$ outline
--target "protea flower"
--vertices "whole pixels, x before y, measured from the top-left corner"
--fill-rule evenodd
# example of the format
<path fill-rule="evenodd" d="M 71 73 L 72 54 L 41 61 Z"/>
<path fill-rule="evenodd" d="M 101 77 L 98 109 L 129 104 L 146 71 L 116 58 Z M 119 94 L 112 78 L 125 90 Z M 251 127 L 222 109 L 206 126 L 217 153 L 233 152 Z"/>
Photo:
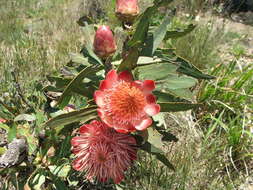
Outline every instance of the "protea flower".
<path fill-rule="evenodd" d="M 132 21 L 139 13 L 138 0 L 117 0 L 116 3 L 116 15 L 121 19 L 125 21 Z"/>
<path fill-rule="evenodd" d="M 92 180 L 96 177 L 99 181 L 104 182 L 110 179 L 113 179 L 115 183 L 120 183 L 124 177 L 124 171 L 128 169 L 132 165 L 134 160 L 136 160 L 137 156 L 137 151 L 135 138 L 127 134 L 117 133 L 114 129 L 110 128 L 103 122 L 94 120 L 89 124 L 84 125 L 80 127 L 79 132 L 79 136 L 72 138 L 71 143 L 73 147 L 72 151 L 75 154 L 76 158 L 73 163 L 73 168 L 78 171 L 84 171 L 88 180 Z"/>
<path fill-rule="evenodd" d="M 94 45 L 93 43 L 95 53 L 100 57 L 102 58 L 106 58 L 113 54 L 116 50 L 116 45 L 114 37 L 112 32 L 108 26 L 102 25 L 104 26 L 100 26 L 96 32 L 94 40 Z"/>
<path fill-rule="evenodd" d="M 98 106 L 98 113 L 102 121 L 104 121 L 108 126 L 112 127 L 119 132 L 124 133 L 132 132 L 138 130 L 144 130 L 152 124 L 152 119 L 148 116 L 152 116 L 160 112 L 160 106 L 156 103 L 156 99 L 152 92 L 155 88 L 155 84 L 153 80 L 134 81 L 130 72 L 126 71 L 122 72 L 118 75 L 114 69 L 108 72 L 105 80 L 101 81 L 100 85 L 99 90 L 95 91 L 94 96 L 95 101 Z"/>

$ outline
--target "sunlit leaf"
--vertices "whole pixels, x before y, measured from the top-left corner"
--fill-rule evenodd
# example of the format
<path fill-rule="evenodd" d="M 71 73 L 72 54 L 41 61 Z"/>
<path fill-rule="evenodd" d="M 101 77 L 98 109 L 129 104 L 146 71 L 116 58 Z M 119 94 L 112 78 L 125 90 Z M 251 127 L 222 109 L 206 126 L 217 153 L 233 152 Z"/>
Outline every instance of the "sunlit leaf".
<path fill-rule="evenodd" d="M 51 119 L 44 124 L 45 126 L 50 127 L 54 127 L 61 126 L 76 122 L 86 122 L 97 117 L 96 106 L 92 106 L 92 107 L 85 108 L 75 111 L 74 111 L 57 116 Z"/>
<path fill-rule="evenodd" d="M 50 169 L 51 173 L 59 177 L 67 177 L 68 174 L 71 168 L 71 166 L 69 165 L 64 164 L 64 165 L 59 166 L 53 165 L 49 166 L 49 171 Z"/>
<path fill-rule="evenodd" d="M 21 114 L 17 116 L 16 116 L 14 120 L 15 122 L 20 121 L 29 121 L 29 122 L 37 120 L 36 119 L 36 118 L 34 114 Z"/>

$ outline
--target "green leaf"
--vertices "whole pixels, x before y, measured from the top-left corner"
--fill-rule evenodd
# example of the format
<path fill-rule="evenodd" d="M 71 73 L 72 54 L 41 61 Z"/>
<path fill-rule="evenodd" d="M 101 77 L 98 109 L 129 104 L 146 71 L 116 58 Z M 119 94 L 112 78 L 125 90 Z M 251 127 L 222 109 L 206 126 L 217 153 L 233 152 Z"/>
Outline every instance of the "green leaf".
<path fill-rule="evenodd" d="M 143 43 L 147 35 L 150 21 L 151 16 L 154 12 L 156 9 L 156 7 L 154 6 L 146 9 L 145 11 L 141 16 L 136 29 L 134 34 L 133 35 L 132 39 L 128 42 L 128 46 L 132 47 L 135 46 L 137 47 Z"/>
<path fill-rule="evenodd" d="M 62 179 L 52 173 L 50 170 L 49 172 L 48 172 L 51 179 L 54 185 L 57 190 L 69 190 L 69 189 L 64 182 L 65 181 L 60 180 Z"/>
<path fill-rule="evenodd" d="M 163 61 L 159 58 L 153 57 L 143 56 L 139 56 L 137 64 L 138 66 L 142 66 L 147 65 L 154 64 L 162 62 Z"/>
<path fill-rule="evenodd" d="M 143 54 L 146 55 L 153 55 L 155 51 L 159 46 L 163 40 L 165 36 L 167 29 L 168 24 L 169 26 L 170 21 L 168 16 L 166 16 L 163 21 L 161 25 L 155 29 L 155 31 L 150 35 L 146 41 L 146 45 L 143 50 Z"/>
<path fill-rule="evenodd" d="M 165 80 L 158 81 L 157 84 L 157 89 L 169 89 L 174 90 L 179 89 L 188 88 L 192 87 L 196 85 L 198 81 L 195 79 L 191 77 L 185 76 L 179 76 L 175 74 L 169 74 L 166 78 Z"/>
<path fill-rule="evenodd" d="M 132 48 L 129 52 L 129 53 L 126 58 L 125 57 L 119 66 L 118 69 L 119 73 L 121 71 L 129 70 L 130 71 L 134 68 L 136 67 L 138 59 L 139 54 L 138 49 L 139 48 Z"/>
<path fill-rule="evenodd" d="M 16 116 L 14 120 L 14 122 L 21 121 L 29 121 L 29 122 L 37 120 L 36 119 L 36 118 L 34 114 L 21 114 L 17 116 Z"/>
<path fill-rule="evenodd" d="M 188 61 L 187 60 L 176 55 L 174 51 L 176 50 L 172 49 L 158 49 L 155 53 L 154 55 L 158 57 L 164 62 L 168 62 L 168 63 L 176 65 L 178 67 L 177 72 L 199 79 L 213 79 L 216 77 L 209 75 L 205 74 L 202 72 Z"/>
<path fill-rule="evenodd" d="M 32 184 L 34 190 L 41 190 L 41 186 L 45 183 L 46 177 L 43 173 L 44 172 L 39 172 L 41 173 L 36 174 L 31 183 L 31 186 Z"/>
<path fill-rule="evenodd" d="M 147 141 L 151 144 L 155 146 L 157 148 L 162 149 L 163 147 L 162 137 L 154 127 L 150 127 L 147 129 L 148 133 L 148 137 Z"/>
<path fill-rule="evenodd" d="M 179 97 L 179 98 L 188 100 L 192 101 L 194 99 L 194 95 L 193 92 L 192 92 L 187 88 L 183 88 L 181 89 L 167 89 L 167 91 L 177 97 Z"/>
<path fill-rule="evenodd" d="M 22 125 L 18 125 L 17 129 L 17 133 L 18 135 L 26 137 L 28 143 L 28 147 L 29 155 L 32 155 L 36 150 L 38 146 L 38 140 L 35 136 L 31 131 L 31 129 L 30 125 L 26 124 Z"/>
<path fill-rule="evenodd" d="M 65 178 L 65 176 L 66 178 L 71 168 L 71 166 L 69 165 L 64 164 L 64 165 L 59 166 L 53 165 L 49 166 L 49 170 L 52 171 L 50 172 L 56 176 Z"/>
<path fill-rule="evenodd" d="M 148 79 L 157 81 L 160 80 L 164 79 L 170 75 L 171 74 L 175 73 L 178 67 L 170 63 L 164 62 L 163 63 L 151 64 L 152 65 L 138 66 L 135 70 L 134 72 L 136 77 L 137 75 L 139 80 L 143 80 Z"/>
<path fill-rule="evenodd" d="M 10 128 L 8 132 L 8 142 L 10 142 L 16 137 L 17 131 L 17 127 L 15 123 L 13 123 L 11 127 L 10 125 Z"/>
<path fill-rule="evenodd" d="M 186 111 L 201 106 L 201 104 L 188 103 L 182 102 L 158 102 L 161 108 L 161 112 L 171 112 Z"/>
<path fill-rule="evenodd" d="M 4 129 L 7 133 L 10 129 L 9 126 L 3 123 L 0 123 L 0 128 Z"/>
<path fill-rule="evenodd" d="M 191 102 L 185 99 L 179 98 L 181 97 L 176 96 L 169 92 L 165 92 L 155 91 L 153 93 L 157 98 L 157 102 L 184 102 L 189 103 Z"/>
<path fill-rule="evenodd" d="M 154 154 L 157 160 L 158 159 L 160 161 L 169 168 L 174 171 L 175 171 L 175 168 L 171 162 L 167 159 L 165 155 L 161 154 L 156 154 L 158 153 Z"/>
<path fill-rule="evenodd" d="M 141 148 L 141 149 L 149 153 L 155 154 L 156 153 L 163 153 L 163 151 L 151 144 L 152 143 L 147 142 L 139 148 Z"/>
<path fill-rule="evenodd" d="M 61 109 L 65 107 L 67 105 L 71 98 L 72 93 L 74 89 L 82 84 L 82 80 L 89 75 L 93 75 L 102 68 L 100 67 L 102 66 L 90 66 L 85 68 L 70 82 L 63 92 L 59 99 L 57 103 Z"/>
<path fill-rule="evenodd" d="M 72 62 L 80 64 L 87 66 L 88 66 L 92 65 L 87 61 L 89 60 L 82 55 L 83 54 L 77 53 L 70 53 L 70 58 Z"/>
<path fill-rule="evenodd" d="M 178 67 L 177 71 L 187 75 L 190 76 L 191 76 L 198 79 L 215 79 L 215 77 L 210 75 L 205 74 L 203 73 L 193 65 L 191 64 L 186 60 L 180 57 L 177 57 L 176 61 L 175 62 L 179 65 L 179 69 Z"/>
<path fill-rule="evenodd" d="M 85 108 L 75 111 L 74 111 L 57 116 L 51 119 L 45 123 L 43 124 L 46 126 L 51 128 L 52 127 L 62 126 L 65 125 L 76 122 L 86 122 L 92 119 L 95 119 L 97 116 L 96 106 L 90 106 L 92 107 Z"/>
<path fill-rule="evenodd" d="M 167 31 L 166 33 L 165 40 L 167 40 L 171 38 L 176 38 L 181 37 L 189 33 L 195 29 L 196 27 L 196 25 L 191 24 L 189 25 L 188 25 L 186 29 L 182 29 L 173 31 Z"/>
<path fill-rule="evenodd" d="M 155 147 L 151 144 L 148 142 L 146 142 L 143 146 L 139 147 L 143 150 L 153 155 L 160 161 L 169 168 L 173 170 L 174 172 L 175 170 L 175 168 L 174 167 L 166 157 L 166 156 L 163 155 L 163 151 Z"/>

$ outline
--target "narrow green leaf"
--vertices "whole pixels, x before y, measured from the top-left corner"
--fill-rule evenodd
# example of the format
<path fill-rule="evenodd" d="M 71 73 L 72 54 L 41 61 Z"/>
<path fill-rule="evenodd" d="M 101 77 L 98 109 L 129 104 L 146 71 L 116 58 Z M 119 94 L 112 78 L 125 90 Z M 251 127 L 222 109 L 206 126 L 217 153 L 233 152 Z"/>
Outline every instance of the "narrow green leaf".
<path fill-rule="evenodd" d="M 191 102 L 185 99 L 179 98 L 181 97 L 176 96 L 171 93 L 167 92 L 154 91 L 153 93 L 157 98 L 157 102 L 184 102 L 189 103 Z"/>
<path fill-rule="evenodd" d="M 171 162 L 167 159 L 165 155 L 161 154 L 155 154 L 156 158 L 169 168 L 174 171 L 175 171 L 175 168 Z"/>
<path fill-rule="evenodd" d="M 171 38 L 176 38 L 181 37 L 189 33 L 195 29 L 196 27 L 196 25 L 191 24 L 189 25 L 188 25 L 186 29 L 182 29 L 174 31 L 167 31 L 164 39 L 167 40 Z"/>
<path fill-rule="evenodd" d="M 159 46 L 163 40 L 165 36 L 167 29 L 168 24 L 169 26 L 170 21 L 168 16 L 166 16 L 163 21 L 161 25 L 155 29 L 155 31 L 151 34 L 149 36 L 146 41 L 146 45 L 143 50 L 142 52 L 144 52 L 141 54 L 148 55 L 153 55 L 155 51 Z"/>
<path fill-rule="evenodd" d="M 78 53 L 70 53 L 70 58 L 72 62 L 85 65 L 86 66 L 90 66 L 90 62 L 89 64 L 87 57 L 86 59 L 82 54 Z"/>
<path fill-rule="evenodd" d="M 34 114 L 21 114 L 17 116 L 14 118 L 14 119 L 15 122 L 20 121 L 29 121 L 29 122 L 37 120 L 36 119 L 36 118 Z"/>
<path fill-rule="evenodd" d="M 154 6 L 146 9 L 144 13 L 142 14 L 137 26 L 137 27 L 134 34 L 133 35 L 132 39 L 128 42 L 128 46 L 133 47 L 133 46 L 137 46 L 137 47 L 143 43 L 147 35 L 150 21 L 151 16 L 156 9 L 156 7 Z"/>
<path fill-rule="evenodd" d="M 201 104 L 188 103 L 182 102 L 158 102 L 161 108 L 161 112 L 171 112 L 186 111 L 201 106 Z"/>
<path fill-rule="evenodd" d="M 126 58 L 125 57 L 119 66 L 118 69 L 119 73 L 121 71 L 127 70 L 131 71 L 132 69 L 136 67 L 138 59 L 139 54 L 138 49 L 139 48 L 132 48 Z"/>
<path fill-rule="evenodd" d="M 205 74 L 203 73 L 193 65 L 191 64 L 186 60 L 180 57 L 177 57 L 176 61 L 175 62 L 179 65 L 179 69 L 178 67 L 177 71 L 187 75 L 190 76 L 191 76 L 198 79 L 215 79 L 215 77 L 210 75 Z"/>
<path fill-rule="evenodd" d="M 46 177 L 43 173 L 44 172 L 41 172 L 37 173 L 31 182 L 32 187 L 33 185 L 34 190 L 41 190 L 41 186 L 45 183 Z"/>
<path fill-rule="evenodd" d="M 174 172 L 175 170 L 175 168 L 174 167 L 166 157 L 167 156 L 162 155 L 165 153 L 163 151 L 157 148 L 148 142 L 146 142 L 143 146 L 139 147 L 143 150 L 153 155 L 160 161 L 169 168 L 173 170 Z"/>
<path fill-rule="evenodd" d="M 48 167 L 52 174 L 54 174 L 56 176 L 65 178 L 65 176 L 66 178 L 71 168 L 71 166 L 69 165 L 64 164 L 60 166 L 52 165 Z"/>
<path fill-rule="evenodd" d="M 96 106 L 90 106 L 92 107 L 85 108 L 75 111 L 74 111 L 57 116 L 51 119 L 45 123 L 43 124 L 46 126 L 51 128 L 52 127 L 62 126 L 65 125 L 76 122 L 86 122 L 92 119 L 95 119 L 97 116 Z"/>
<path fill-rule="evenodd" d="M 80 86 L 81 83 L 84 78 L 91 74 L 94 74 L 101 69 L 101 66 L 90 66 L 85 68 L 70 82 L 63 92 L 58 101 L 57 104 L 61 108 L 65 107 L 68 103 L 71 97 L 73 90 L 76 86 Z"/>
<path fill-rule="evenodd" d="M 17 131 L 17 127 L 15 123 L 13 123 L 11 127 L 10 125 L 10 128 L 8 132 L 8 142 L 10 142 L 16 137 Z"/>
<path fill-rule="evenodd" d="M 141 146 L 141 149 L 149 153 L 155 154 L 156 153 L 163 153 L 163 151 L 151 144 L 152 143 L 147 142 Z"/>

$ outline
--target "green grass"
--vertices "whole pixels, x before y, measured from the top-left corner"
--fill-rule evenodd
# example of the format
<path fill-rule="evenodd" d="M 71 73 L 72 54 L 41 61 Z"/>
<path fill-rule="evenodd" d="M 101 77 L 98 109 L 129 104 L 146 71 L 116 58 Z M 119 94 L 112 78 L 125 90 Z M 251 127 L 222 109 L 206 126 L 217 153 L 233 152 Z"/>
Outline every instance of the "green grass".
<path fill-rule="evenodd" d="M 252 135 L 250 131 L 252 127 L 253 99 L 253 83 L 252 77 L 253 71 L 252 62 L 247 65 L 241 65 L 240 58 L 245 55 L 244 48 L 232 42 L 231 39 L 238 39 L 242 36 L 237 33 L 224 33 L 222 28 L 217 28 L 212 22 L 201 24 L 190 34 L 182 38 L 170 41 L 168 46 L 174 46 L 178 54 L 186 58 L 197 66 L 216 76 L 214 80 L 200 83 L 199 92 L 196 97 L 199 102 L 203 102 L 203 106 L 199 109 L 192 112 L 180 113 L 168 116 L 168 127 L 171 133 L 177 136 L 179 142 L 169 142 L 164 148 L 170 161 L 175 165 L 176 171 L 170 170 L 150 156 L 140 151 L 140 159 L 128 173 L 125 180 L 118 188 L 126 189 L 155 190 L 169 189 L 188 190 L 214 189 L 219 190 L 236 188 L 243 182 L 242 178 L 252 171 Z M 83 31 L 75 22 L 85 13 L 80 0 L 50 0 L 46 1 L 26 0 L 20 0 L 13 3 L 6 1 L 0 1 L 0 57 L 0 97 L 5 93 L 4 100 L 12 105 L 20 105 L 19 112 L 25 112 L 28 108 L 19 96 L 19 92 L 16 88 L 17 83 L 20 84 L 22 93 L 27 101 L 36 109 L 41 109 L 45 100 L 40 91 L 42 87 L 39 83 L 45 83 L 47 75 L 57 71 L 60 67 L 68 62 L 70 52 L 79 52 L 85 39 Z M 228 51 L 232 54 L 233 61 L 224 63 L 219 57 L 219 44 L 227 43 L 231 47 Z M 183 19 L 174 19 L 171 26 L 175 28 L 185 24 Z M 191 11 L 197 9 L 189 7 Z M 12 72 L 16 77 L 15 81 Z M 195 5 L 201 6 L 201 3 Z"/>

